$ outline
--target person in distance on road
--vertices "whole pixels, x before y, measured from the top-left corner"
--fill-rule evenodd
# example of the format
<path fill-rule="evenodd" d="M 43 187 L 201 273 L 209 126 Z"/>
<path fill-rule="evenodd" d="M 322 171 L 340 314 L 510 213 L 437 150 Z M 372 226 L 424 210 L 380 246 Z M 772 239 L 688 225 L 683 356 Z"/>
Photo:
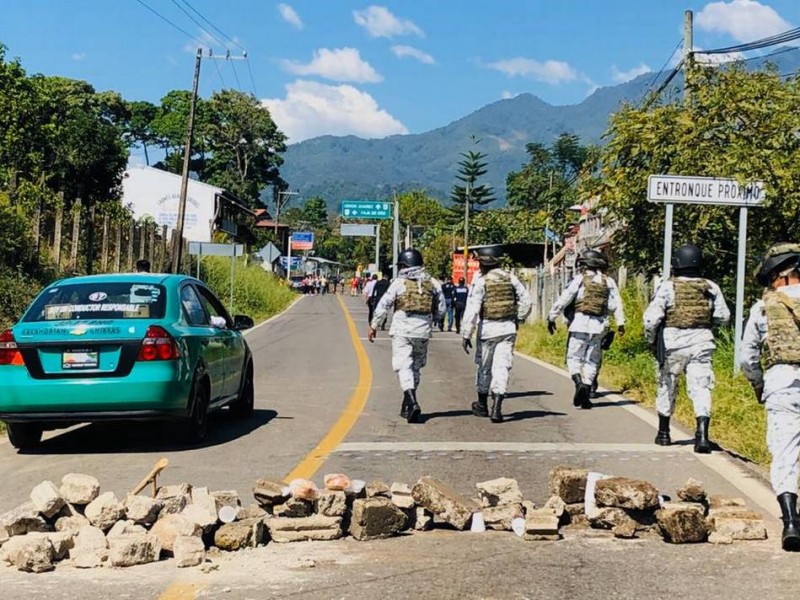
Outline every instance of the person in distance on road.
<path fill-rule="evenodd" d="M 383 273 L 382 277 L 376 282 L 372 292 L 372 306 L 376 307 L 390 286 L 390 277 L 387 273 Z M 380 322 L 381 330 L 385 330 L 386 324 L 386 317 Z M 372 311 L 374 314 L 374 307 Z"/>
<path fill-rule="evenodd" d="M 782 546 L 785 551 L 800 551 L 800 520 L 797 513 L 798 476 L 800 472 L 800 244 L 780 243 L 768 249 L 755 274 L 757 282 L 766 288 L 762 297 L 751 309 L 742 340 L 740 354 L 737 358 L 744 374 L 752 385 L 758 402 L 765 405 L 767 420 L 767 444 L 772 456 L 770 476 L 772 486 L 781 509 L 783 523 Z"/>
<path fill-rule="evenodd" d="M 574 278 L 552 306 L 548 316 L 548 330 L 551 335 L 556 331 L 556 320 L 563 312 L 569 322 L 569 332 L 567 352 L 567 368 L 575 384 L 573 406 L 591 410 L 593 406 L 590 399 L 591 387 L 597 373 L 601 358 L 603 340 L 609 331 L 609 315 L 613 313 L 617 327 L 617 335 L 622 336 L 625 330 L 625 320 L 622 300 L 615 281 L 605 273 L 609 263 L 603 254 L 595 250 L 586 250 L 578 258 L 577 265 L 583 271 Z"/>
<path fill-rule="evenodd" d="M 367 283 L 364 287 L 363 292 L 363 297 L 368 308 L 368 323 L 372 323 L 372 317 L 374 312 L 375 306 L 373 303 L 372 293 L 376 284 L 379 276 L 375 273 L 371 277 Z"/>
<path fill-rule="evenodd" d="M 502 407 L 513 362 L 513 352 L 518 324 L 528 318 L 532 308 L 531 298 L 526 289 L 515 276 L 501 268 L 501 250 L 495 246 L 484 249 L 478 259 L 482 276 L 476 279 L 468 299 L 464 317 L 462 346 L 467 354 L 472 346 L 471 337 L 477 325 L 478 333 L 475 361 L 478 366 L 476 381 L 477 401 L 472 403 L 473 415 L 484 417 L 489 416 L 493 423 L 503 422 Z M 487 403 L 490 390 L 494 399 L 490 416 Z"/>
<path fill-rule="evenodd" d="M 421 411 L 416 394 L 420 381 L 420 371 L 426 364 L 428 345 L 434 323 L 446 309 L 440 283 L 429 276 L 425 270 L 421 253 L 415 249 L 405 249 L 398 257 L 399 276 L 392 282 L 376 307 L 368 334 L 369 341 L 373 342 L 377 334 L 377 330 L 393 306 L 394 312 L 389 334 L 392 340 L 392 366 L 398 377 L 403 393 L 403 398 L 400 415 L 410 423 L 420 423 Z"/>
<path fill-rule="evenodd" d="M 644 314 L 645 337 L 655 350 L 659 368 L 656 408 L 659 418 L 659 429 L 654 443 L 664 446 L 670 445 L 670 418 L 674 410 L 678 377 L 685 372 L 687 392 L 693 403 L 697 426 L 695 436 L 694 452 L 711 453 L 711 443 L 708 436 L 711 408 L 711 394 L 714 384 L 712 356 L 716 347 L 712 327 L 726 324 L 730 318 L 730 311 L 717 284 L 702 277 L 703 261 L 701 250 L 696 246 L 688 244 L 677 249 L 671 259 L 674 276 L 661 282 Z"/>
<path fill-rule="evenodd" d="M 149 261 L 145 259 L 138 259 L 135 264 L 135 273 L 151 273 L 151 265 Z"/>
<path fill-rule="evenodd" d="M 447 328 L 448 333 L 452 331 L 454 320 L 454 299 L 456 286 L 453 283 L 451 278 L 446 276 L 442 288 L 446 306 Z M 444 329 L 445 316 L 443 315 L 440 319 L 439 323 L 440 331 Z"/>
<path fill-rule="evenodd" d="M 457 335 L 461 333 L 461 326 L 462 320 L 466 307 L 469 291 L 465 284 L 466 282 L 464 276 L 458 279 L 458 285 L 453 292 L 453 303 L 456 331 Z"/>

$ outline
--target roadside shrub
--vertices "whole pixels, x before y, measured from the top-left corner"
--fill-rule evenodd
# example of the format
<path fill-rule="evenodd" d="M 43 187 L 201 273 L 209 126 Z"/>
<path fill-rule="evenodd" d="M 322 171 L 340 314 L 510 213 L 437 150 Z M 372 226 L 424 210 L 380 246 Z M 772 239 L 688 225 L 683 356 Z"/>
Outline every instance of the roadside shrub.
<path fill-rule="evenodd" d="M 37 280 L 26 274 L 6 268 L 0 267 L 0 330 L 7 328 L 15 322 L 42 288 L 42 284 Z"/>

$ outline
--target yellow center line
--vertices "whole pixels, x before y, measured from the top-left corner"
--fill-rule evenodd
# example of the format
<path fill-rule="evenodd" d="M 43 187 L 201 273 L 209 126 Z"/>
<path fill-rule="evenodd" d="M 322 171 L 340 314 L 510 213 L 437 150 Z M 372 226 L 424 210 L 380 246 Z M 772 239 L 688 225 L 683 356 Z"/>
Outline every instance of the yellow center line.
<path fill-rule="evenodd" d="M 208 587 L 208 584 L 199 584 L 189 583 L 173 582 L 168 587 L 158 598 L 158 600 L 195 600 L 198 593 Z"/>
<path fill-rule="evenodd" d="M 343 301 L 342 296 L 337 297 L 345 317 L 358 362 L 359 376 L 355 390 L 340 416 L 325 436 L 314 449 L 305 456 L 302 460 L 284 479 L 288 482 L 296 478 L 310 479 L 318 470 L 336 448 L 345 438 L 357 421 L 366 405 L 372 384 L 372 372 L 370 362 L 360 338 L 357 328 Z"/>

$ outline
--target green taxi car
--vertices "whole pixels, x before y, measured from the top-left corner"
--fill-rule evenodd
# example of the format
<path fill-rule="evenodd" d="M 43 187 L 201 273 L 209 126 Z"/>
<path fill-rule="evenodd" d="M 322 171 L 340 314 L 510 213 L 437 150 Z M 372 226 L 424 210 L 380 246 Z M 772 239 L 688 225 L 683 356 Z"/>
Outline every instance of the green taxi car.
<path fill-rule="evenodd" d="M 181 275 L 147 273 L 88 276 L 61 280 L 48 286 L 36 298 L 16 325 L 0 334 L 0 420 L 5 422 L 10 443 L 20 449 L 39 444 L 43 431 L 86 422 L 113 421 L 141 421 L 175 419 L 181 421 L 188 441 L 201 442 L 208 433 L 209 413 L 227 406 L 236 417 L 247 418 L 254 412 L 253 356 L 241 331 L 254 326 L 251 318 L 239 314 L 232 318 L 212 292 L 198 279 Z"/>

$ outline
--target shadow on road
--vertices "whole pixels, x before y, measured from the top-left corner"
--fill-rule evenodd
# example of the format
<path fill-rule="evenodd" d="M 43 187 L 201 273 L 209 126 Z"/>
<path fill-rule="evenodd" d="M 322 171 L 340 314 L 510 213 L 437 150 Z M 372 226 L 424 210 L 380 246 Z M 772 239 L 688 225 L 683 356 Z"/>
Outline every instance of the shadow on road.
<path fill-rule="evenodd" d="M 504 414 L 504 422 L 508 422 L 552 416 L 566 416 L 566 413 L 543 410 L 525 410 Z"/>
<path fill-rule="evenodd" d="M 129 453 L 172 452 L 187 451 L 224 444 L 245 436 L 271 421 L 279 415 L 275 410 L 256 409 L 250 419 L 234 419 L 224 411 L 211 416 L 210 429 L 207 439 L 202 444 L 190 444 L 182 440 L 181 424 L 174 422 L 148 422 L 102 423 L 89 424 L 68 430 L 44 441 L 36 447 L 19 453 L 35 455 Z"/>
<path fill-rule="evenodd" d="M 505 395 L 506 399 L 521 398 L 541 396 L 551 396 L 554 394 L 552 392 L 543 390 L 530 390 L 532 391 L 516 392 L 509 392 Z"/>
<path fill-rule="evenodd" d="M 428 413 L 423 413 L 421 419 L 422 422 L 424 423 L 437 418 L 455 417 L 468 416 L 472 416 L 471 410 L 454 410 L 450 411 L 444 411 Z"/>
<path fill-rule="evenodd" d="M 621 400 L 619 401 L 602 401 L 598 402 L 596 401 L 592 401 L 593 407 L 597 408 L 612 407 L 618 407 L 630 405 L 635 405 L 639 403 L 631 400 Z"/>

